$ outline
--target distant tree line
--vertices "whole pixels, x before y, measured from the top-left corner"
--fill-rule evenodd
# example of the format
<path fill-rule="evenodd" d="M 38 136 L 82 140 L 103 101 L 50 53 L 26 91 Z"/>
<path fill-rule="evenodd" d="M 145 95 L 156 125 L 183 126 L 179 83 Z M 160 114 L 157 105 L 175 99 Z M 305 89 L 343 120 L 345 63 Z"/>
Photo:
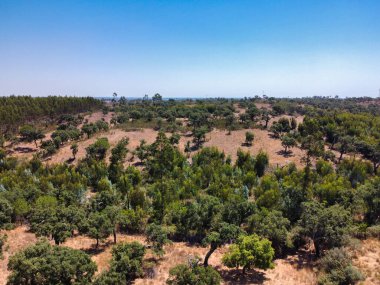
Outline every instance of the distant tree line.
<path fill-rule="evenodd" d="M 0 131 L 4 134 L 13 133 L 17 132 L 19 126 L 27 123 L 32 124 L 36 122 L 40 123 L 43 119 L 46 121 L 52 120 L 64 114 L 77 113 L 89 111 L 101 108 L 103 104 L 101 101 L 91 97 L 71 97 L 53 96 L 43 97 L 21 96 L 10 96 L 8 97 L 0 97 Z"/>

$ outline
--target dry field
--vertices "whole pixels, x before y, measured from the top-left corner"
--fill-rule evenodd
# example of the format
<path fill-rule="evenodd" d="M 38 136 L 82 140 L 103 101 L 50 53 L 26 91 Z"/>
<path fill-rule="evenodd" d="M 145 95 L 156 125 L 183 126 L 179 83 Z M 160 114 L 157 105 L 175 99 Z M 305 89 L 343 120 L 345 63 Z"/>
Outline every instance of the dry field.
<path fill-rule="evenodd" d="M 315 284 L 316 277 L 302 254 L 298 255 L 290 256 L 285 259 L 275 260 L 275 268 L 267 271 L 257 270 L 259 271 L 252 270 L 243 277 L 239 271 L 227 268 L 221 265 L 221 258 L 226 249 L 225 247 L 216 251 L 210 258 L 209 263 L 219 271 L 224 280 L 224 284 L 299 284 L 303 285 L 310 284 Z M 169 275 L 169 269 L 181 263 L 186 263 L 189 257 L 196 256 L 203 258 L 208 249 L 197 246 L 192 246 L 183 242 L 175 242 L 165 248 L 166 252 L 165 256 L 160 260 L 155 260 L 153 256 L 148 253 L 146 257 L 146 262 L 158 262 L 154 265 L 152 270 L 146 269 L 148 277 L 136 280 L 135 284 L 164 284 Z M 0 285 L 5 285 L 8 274 L 7 265 L 10 255 L 36 242 L 36 237 L 28 231 L 26 226 L 22 226 L 13 230 L 7 231 L 8 239 L 4 248 L 4 259 L 0 261 Z M 77 236 L 66 241 L 63 245 L 73 248 L 83 250 L 91 255 L 92 260 L 98 265 L 98 270 L 97 274 L 107 269 L 111 256 L 112 241 L 111 237 L 105 242 L 101 244 L 98 250 L 94 249 L 95 240 L 81 236 Z M 145 244 L 145 238 L 140 235 L 126 235 L 118 234 L 118 242 L 126 242 L 137 241 Z"/>
<path fill-rule="evenodd" d="M 204 146 L 215 146 L 220 150 L 225 152 L 226 155 L 230 155 L 233 160 L 235 160 L 237 151 L 240 147 L 243 151 L 248 151 L 254 155 L 263 150 L 269 154 L 270 162 L 274 166 L 278 165 L 281 166 L 293 162 L 298 166 L 302 166 L 301 159 L 303 155 L 303 151 L 298 148 L 293 148 L 291 153 L 286 155 L 282 154 L 282 148 L 280 140 L 271 138 L 267 130 L 256 129 L 232 131 L 230 135 L 227 135 L 227 131 L 215 129 L 207 134 Z M 101 137 L 107 137 L 110 143 L 111 147 L 115 146 L 118 141 L 125 137 L 129 137 L 129 144 L 128 148 L 132 151 L 139 145 L 140 140 L 144 139 L 148 143 L 153 143 L 158 133 L 152 129 L 145 129 L 127 132 L 118 128 L 111 128 L 108 132 L 98 133 L 93 136 L 89 139 L 84 139 L 78 142 L 78 147 L 77 160 L 85 157 L 87 147 Z M 29 159 L 37 150 L 34 143 L 20 143 L 12 147 L 12 154 L 20 159 Z M 48 164 L 62 163 L 67 161 L 72 157 L 72 153 L 70 149 L 70 144 L 66 144 L 58 150 L 58 152 L 44 162 Z M 111 112 L 104 116 L 100 111 L 84 117 L 90 122 L 94 122 L 100 119 L 103 119 L 108 122 L 111 120 L 113 114 Z M 255 135 L 253 146 L 249 147 L 241 145 L 245 139 L 245 131 L 252 131 Z M 180 141 L 179 147 L 183 152 L 186 142 L 193 138 L 183 136 Z M 302 116 L 297 117 L 297 122 L 302 122 L 303 118 Z M 127 165 L 136 162 L 137 160 L 125 162 Z M 46 133 L 46 138 L 50 138 L 52 132 Z M 270 125 L 279 118 L 271 119 Z M 129 154 L 128 160 L 132 157 Z"/>
<path fill-rule="evenodd" d="M 297 254 L 289 256 L 283 259 L 275 260 L 275 268 L 267 271 L 259 270 L 251 270 L 244 276 L 238 271 L 234 269 L 228 269 L 221 264 L 221 258 L 228 248 L 224 247 L 214 252 L 209 261 L 210 265 L 217 269 L 223 278 L 223 284 L 247 284 L 288 285 L 305 285 L 316 284 L 317 276 L 312 267 L 313 265 L 311 255 L 304 251 L 301 251 Z M 162 259 L 157 260 L 148 252 L 146 259 L 147 263 L 151 263 L 153 268 L 146 268 L 146 278 L 136 280 L 135 284 L 164 284 L 169 275 L 169 269 L 174 266 L 187 261 L 189 257 L 196 256 L 203 258 L 207 251 L 207 247 L 193 246 L 183 242 L 176 242 L 165 247 L 166 253 Z M 353 261 L 366 276 L 366 280 L 360 284 L 369 285 L 376 285 L 380 284 L 380 241 L 375 239 L 369 239 L 363 241 L 359 250 L 356 250 Z M 4 247 L 4 259 L 0 260 L 0 285 L 5 285 L 8 274 L 7 265 L 10 256 L 16 252 L 36 242 L 37 239 L 34 234 L 29 232 L 26 226 L 21 226 L 9 231 L 1 231 L 9 236 Z M 83 250 L 91 255 L 92 260 L 97 264 L 98 270 L 97 274 L 107 269 L 111 256 L 111 250 L 113 243 L 111 237 L 99 246 L 98 251 L 94 248 L 95 240 L 82 236 L 77 236 L 68 240 L 62 245 Z M 145 238 L 141 235 L 132 235 L 118 234 L 118 242 L 127 242 L 136 241 L 145 244 Z"/>
<path fill-rule="evenodd" d="M 370 285 L 380 285 L 380 240 L 376 239 L 368 239 L 362 242 L 361 247 L 354 255 L 353 264 L 359 268 L 365 274 L 366 278 L 363 284 Z"/>

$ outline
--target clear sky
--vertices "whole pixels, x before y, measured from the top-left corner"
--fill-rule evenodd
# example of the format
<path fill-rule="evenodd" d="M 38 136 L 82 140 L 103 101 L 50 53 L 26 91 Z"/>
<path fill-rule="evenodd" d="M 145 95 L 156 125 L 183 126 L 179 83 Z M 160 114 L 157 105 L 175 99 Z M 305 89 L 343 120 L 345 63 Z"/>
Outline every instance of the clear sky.
<path fill-rule="evenodd" d="M 282 97 L 323 95 L 356 96 L 378 96 L 380 85 L 380 0 L 306 0 L 190 1 L 111 1 L 52 0 L 46 1 L 20 0 L 0 0 L 0 95 L 25 94 L 36 96 L 56 95 L 97 96 L 110 96 L 114 92 L 124 96 L 134 97 L 159 92 L 165 97 L 209 97 L 222 96 L 229 97 L 263 95 Z"/>

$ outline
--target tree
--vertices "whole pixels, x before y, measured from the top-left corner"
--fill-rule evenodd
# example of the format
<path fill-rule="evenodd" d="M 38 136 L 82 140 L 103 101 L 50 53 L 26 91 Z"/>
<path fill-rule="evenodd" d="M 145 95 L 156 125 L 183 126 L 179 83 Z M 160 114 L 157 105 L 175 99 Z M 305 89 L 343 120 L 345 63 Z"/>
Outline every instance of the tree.
<path fill-rule="evenodd" d="M 249 146 L 251 146 L 254 139 L 254 133 L 252 132 L 247 131 L 245 134 L 245 144 Z"/>
<path fill-rule="evenodd" d="M 115 275 L 119 275 L 120 279 L 122 279 L 126 282 L 123 284 L 130 284 L 135 279 L 143 275 L 143 258 L 145 254 L 145 247 L 141 244 L 137 242 L 132 242 L 130 243 L 123 243 L 115 245 L 112 249 L 112 257 L 109 272 L 113 272 Z"/>
<path fill-rule="evenodd" d="M 380 142 L 378 139 L 376 143 L 376 141 L 368 142 L 360 142 L 357 144 L 357 148 L 359 151 L 363 156 L 365 158 L 372 162 L 375 174 L 377 174 L 378 169 L 380 165 Z"/>
<path fill-rule="evenodd" d="M 94 212 L 90 214 L 88 221 L 88 236 L 92 238 L 96 239 L 96 248 L 98 248 L 100 240 L 104 240 L 106 238 L 112 233 L 114 228 L 108 216 L 105 212 Z"/>
<path fill-rule="evenodd" d="M 73 143 L 70 148 L 72 152 L 74 160 L 76 157 L 77 152 L 78 154 L 78 145 L 77 143 Z"/>
<path fill-rule="evenodd" d="M 257 155 L 255 161 L 255 171 L 258 176 L 261 177 L 263 176 L 267 167 L 269 163 L 269 159 L 267 153 L 260 151 Z"/>
<path fill-rule="evenodd" d="M 0 197 L 0 229 L 6 226 L 7 224 L 11 223 L 12 219 L 13 209 L 11 204 L 7 199 Z"/>
<path fill-rule="evenodd" d="M 295 118 L 293 117 L 291 117 L 290 126 L 291 126 L 291 130 L 293 130 L 297 129 L 297 122 Z"/>
<path fill-rule="evenodd" d="M 44 138 L 45 136 L 42 132 L 42 131 L 38 129 L 33 126 L 29 125 L 25 125 L 21 127 L 19 131 L 20 134 L 22 139 L 29 142 L 34 142 L 37 149 L 38 146 L 37 143 L 37 140 Z"/>
<path fill-rule="evenodd" d="M 82 129 L 81 127 L 82 132 L 86 134 L 88 138 L 89 138 L 98 131 L 98 129 L 96 125 L 92 123 L 88 124 L 83 124 Z"/>
<path fill-rule="evenodd" d="M 227 253 L 223 256 L 222 261 L 225 266 L 232 268 L 237 268 L 241 266 L 243 267 L 243 274 L 245 274 L 246 270 L 253 266 L 260 269 L 266 269 L 275 267 L 272 261 L 275 253 L 273 249 L 269 240 L 265 238 L 260 238 L 257 234 L 246 236 L 240 236 L 235 244 L 231 245 Z"/>
<path fill-rule="evenodd" d="M 97 141 L 86 148 L 87 156 L 88 158 L 98 160 L 102 160 L 105 158 L 107 150 L 110 148 L 110 145 L 107 138 L 104 137 L 102 138 L 97 139 Z"/>
<path fill-rule="evenodd" d="M 280 256 L 288 246 L 287 240 L 288 236 L 288 229 L 290 228 L 290 224 L 289 220 L 283 217 L 282 212 L 274 210 L 270 211 L 264 208 L 249 217 L 248 224 L 248 232 L 258 234 L 258 235 L 269 239 L 272 243 L 272 245 L 275 250 L 277 256 Z"/>
<path fill-rule="evenodd" d="M 380 222 L 380 177 L 376 177 L 369 181 L 368 181 L 358 189 L 358 193 L 362 193 L 363 199 L 365 206 L 365 218 L 367 223 L 371 225 Z"/>
<path fill-rule="evenodd" d="M 190 141 L 187 141 L 185 147 L 184 151 L 185 151 L 186 154 L 187 152 L 187 158 L 189 158 L 191 153 L 191 148 Z"/>
<path fill-rule="evenodd" d="M 110 163 L 109 170 L 109 177 L 112 182 L 117 182 L 117 181 L 121 174 L 123 170 L 123 163 L 126 157 L 129 150 L 128 150 L 127 146 L 129 142 L 129 138 L 125 137 L 126 138 L 121 139 L 111 151 Z"/>
<path fill-rule="evenodd" d="M 0 234 L 0 259 L 3 259 L 3 247 L 8 237 L 6 234 Z"/>
<path fill-rule="evenodd" d="M 340 154 L 338 162 L 340 163 L 344 154 L 352 150 L 353 150 L 353 144 L 354 146 L 353 139 L 351 136 L 340 136 L 338 140 L 338 149 Z"/>
<path fill-rule="evenodd" d="M 264 128 L 266 129 L 268 128 L 268 124 L 271 118 L 270 113 L 269 111 L 264 109 L 263 111 L 262 109 L 262 118 L 265 122 L 265 124 Z"/>
<path fill-rule="evenodd" d="M 283 151 L 286 153 L 288 152 L 288 148 L 292 148 L 296 146 L 297 144 L 295 139 L 294 138 L 294 137 L 287 135 L 285 135 L 281 137 L 281 143 L 285 150 Z"/>
<path fill-rule="evenodd" d="M 322 277 L 318 281 L 319 284 L 341 284 L 343 285 L 348 284 L 355 284 L 360 281 L 365 279 L 362 273 L 357 268 L 352 265 L 351 257 L 349 255 L 344 249 L 339 248 L 335 248 L 328 251 L 324 257 L 320 261 L 320 267 L 323 273 Z"/>
<path fill-rule="evenodd" d="M 167 236 L 168 236 L 168 232 L 163 226 L 152 223 L 153 224 L 149 224 L 146 230 L 147 242 L 151 244 L 152 244 L 152 248 L 154 253 L 158 255 L 159 257 L 163 256 L 165 252 L 164 253 L 163 246 L 166 244 L 170 243 L 170 241 Z"/>
<path fill-rule="evenodd" d="M 325 249 L 329 249 L 333 247 L 341 246 L 347 237 L 349 227 L 351 223 L 351 214 L 340 205 L 335 205 L 325 208 L 323 204 L 316 202 L 305 202 L 302 204 L 303 210 L 300 219 L 298 223 L 301 228 L 301 234 L 313 241 L 317 257 L 321 256 L 321 251 Z"/>
<path fill-rule="evenodd" d="M 55 284 L 59 285 L 82 284 L 90 284 L 93 276 L 96 270 L 96 265 L 87 254 L 82 251 L 60 246 L 53 246 L 45 241 L 41 241 L 36 244 L 18 252 L 10 258 L 8 265 L 8 270 L 11 271 L 7 284 L 12 285 L 26 284 L 45 285 Z"/>
<path fill-rule="evenodd" d="M 228 135 L 232 134 L 231 133 L 231 131 L 235 122 L 235 117 L 233 113 L 231 114 L 227 116 L 226 115 L 225 121 L 226 127 L 228 130 Z"/>
<path fill-rule="evenodd" d="M 204 266 L 208 266 L 208 261 L 213 252 L 219 247 L 220 247 L 229 242 L 233 241 L 238 237 L 241 232 L 240 228 L 238 226 L 231 224 L 226 223 L 222 223 L 216 227 L 214 231 L 210 232 L 203 241 L 203 244 L 210 244 L 210 248 L 205 257 L 204 262 Z"/>
<path fill-rule="evenodd" d="M 208 266 L 206 267 L 199 265 L 199 260 L 196 259 L 194 260 L 189 259 L 188 265 L 182 264 L 176 266 L 170 269 L 169 273 L 169 277 L 166 282 L 169 285 L 219 285 L 221 281 L 221 277 L 217 271 L 211 267 Z"/>
<path fill-rule="evenodd" d="M 162 101 L 162 96 L 158 93 L 157 93 L 152 96 L 152 100 L 154 103 L 158 103 Z"/>
<path fill-rule="evenodd" d="M 207 128 L 205 127 L 201 127 L 199 128 L 198 128 L 193 131 L 193 135 L 194 139 L 193 140 L 195 143 L 198 148 L 205 139 L 205 136 L 207 132 Z"/>

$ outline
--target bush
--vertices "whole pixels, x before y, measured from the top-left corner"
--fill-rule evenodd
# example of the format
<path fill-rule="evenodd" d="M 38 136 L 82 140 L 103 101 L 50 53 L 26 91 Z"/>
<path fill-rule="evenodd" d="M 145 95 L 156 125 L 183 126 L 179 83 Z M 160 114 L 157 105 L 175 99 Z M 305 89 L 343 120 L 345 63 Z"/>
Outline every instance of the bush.
<path fill-rule="evenodd" d="M 171 268 L 169 272 L 170 276 L 167 280 L 166 283 L 170 285 L 185 285 L 189 284 L 196 285 L 219 285 L 221 281 L 221 278 L 219 274 L 216 270 L 209 266 L 205 267 L 198 264 L 199 260 L 189 260 L 188 265 L 184 264 L 181 264 Z"/>
<path fill-rule="evenodd" d="M 347 252 L 340 248 L 334 248 L 326 253 L 326 254 L 320 261 L 320 267 L 324 273 L 318 281 L 319 284 L 334 284 L 345 285 L 354 284 L 359 281 L 364 279 L 363 275 L 357 268 L 352 265 L 351 258 Z"/>

